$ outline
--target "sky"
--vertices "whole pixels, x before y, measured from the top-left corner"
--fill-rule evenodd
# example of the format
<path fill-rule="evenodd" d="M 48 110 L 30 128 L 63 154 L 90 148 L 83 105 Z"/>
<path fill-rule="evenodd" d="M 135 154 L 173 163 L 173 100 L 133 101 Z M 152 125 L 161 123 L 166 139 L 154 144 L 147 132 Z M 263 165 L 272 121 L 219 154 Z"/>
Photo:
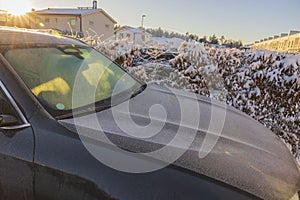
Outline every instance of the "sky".
<path fill-rule="evenodd" d="M 144 26 L 151 28 L 160 27 L 163 29 L 183 33 L 187 32 L 196 34 L 200 36 L 216 34 L 219 38 L 223 34 L 227 39 L 242 40 L 246 45 L 255 41 L 291 30 L 300 30 L 300 0 L 98 0 L 98 7 L 102 8 L 108 13 L 121 25 L 140 26 L 142 15 L 147 15 L 144 19 Z M 18 5 L 18 2 L 29 1 L 31 7 L 37 9 L 60 7 L 65 7 L 92 6 L 92 0 L 0 0 L 0 9 L 7 9 L 8 4 Z"/>

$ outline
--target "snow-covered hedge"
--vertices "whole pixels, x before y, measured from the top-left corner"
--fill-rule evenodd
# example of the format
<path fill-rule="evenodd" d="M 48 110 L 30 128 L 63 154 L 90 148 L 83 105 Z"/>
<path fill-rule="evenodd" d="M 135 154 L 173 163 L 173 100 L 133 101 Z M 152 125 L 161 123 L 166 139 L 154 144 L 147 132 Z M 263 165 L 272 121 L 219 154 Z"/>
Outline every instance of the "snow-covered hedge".
<path fill-rule="evenodd" d="M 236 50 L 217 50 L 212 55 L 218 66 L 217 70 L 221 73 L 225 81 L 225 85 L 227 90 L 227 103 L 246 113 L 260 122 L 272 130 L 276 134 L 280 136 L 286 143 L 295 156 L 299 158 L 300 115 L 300 55 L 291 55 L 265 51 L 251 51 L 243 52 Z"/>
<path fill-rule="evenodd" d="M 147 49 L 151 49 L 150 53 L 156 54 L 174 50 L 171 41 L 169 46 L 165 39 L 163 45 L 157 45 L 157 49 L 154 44 L 140 45 L 135 45 L 125 40 L 117 41 L 108 41 L 95 45 L 99 50 L 116 60 L 125 67 L 128 71 L 146 82 L 179 88 L 218 99 L 246 113 L 263 124 L 270 129 L 281 138 L 287 145 L 300 164 L 300 93 L 300 54 L 296 55 L 266 51 L 251 50 L 223 49 L 212 48 L 206 49 L 200 43 L 191 41 L 182 43 L 178 49 L 176 57 L 168 62 L 159 60 L 151 59 L 156 56 L 149 55 Z"/>

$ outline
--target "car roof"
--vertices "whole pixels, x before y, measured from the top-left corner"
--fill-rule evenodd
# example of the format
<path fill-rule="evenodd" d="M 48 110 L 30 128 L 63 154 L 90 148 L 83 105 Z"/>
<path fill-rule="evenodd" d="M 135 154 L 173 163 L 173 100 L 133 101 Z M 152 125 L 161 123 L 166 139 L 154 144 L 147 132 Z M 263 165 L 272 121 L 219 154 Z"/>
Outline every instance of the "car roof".
<path fill-rule="evenodd" d="M 76 45 L 85 45 L 84 43 L 78 40 L 71 38 L 65 37 L 60 35 L 56 32 L 51 31 L 50 29 L 48 33 L 47 33 L 43 30 L 23 29 L 19 28 L 3 27 L 0 26 L 0 45 L 12 45 L 33 44 L 44 44 L 71 45 L 75 44 Z M 51 32 L 57 34 L 50 34 Z"/>

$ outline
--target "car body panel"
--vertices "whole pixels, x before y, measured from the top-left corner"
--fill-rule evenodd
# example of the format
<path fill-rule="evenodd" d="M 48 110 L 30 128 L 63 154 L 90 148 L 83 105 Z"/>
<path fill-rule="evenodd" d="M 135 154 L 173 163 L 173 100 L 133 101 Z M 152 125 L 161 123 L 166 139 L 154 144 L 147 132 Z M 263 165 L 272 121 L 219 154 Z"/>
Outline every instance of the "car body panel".
<path fill-rule="evenodd" d="M 0 178 L 0 199 L 33 199 L 34 194 L 33 189 L 34 182 L 33 157 L 33 134 L 31 128 L 28 128 L 21 131 L 4 131 L 0 130 Z"/>
<path fill-rule="evenodd" d="M 38 197 L 51 199 L 62 196 L 68 199 L 84 199 L 81 194 L 85 194 L 91 199 L 97 199 L 101 198 L 110 199 L 175 199 L 197 199 L 201 196 L 206 199 L 220 199 L 223 195 L 236 199 L 255 199 L 256 197 L 231 186 L 207 177 L 177 167 L 171 166 L 162 169 L 155 172 L 138 174 L 125 173 L 111 168 L 101 163 L 91 155 L 82 143 L 78 135 L 70 131 L 66 131 L 65 127 L 58 124 L 54 121 L 49 121 L 45 122 L 43 115 L 38 115 L 31 118 L 31 123 L 38 133 L 36 138 L 37 144 L 36 144 L 35 167 L 37 168 L 36 181 L 36 193 Z M 74 192 L 82 196 L 74 197 L 71 193 L 65 192 L 69 188 Z M 61 187 L 56 186 L 60 183 Z"/>
<path fill-rule="evenodd" d="M 0 199 L 32 199 L 34 196 L 34 192 L 33 188 L 34 182 L 34 172 L 33 168 L 34 150 L 34 134 L 31 127 L 25 127 L 21 129 L 12 130 L 4 129 L 0 128 L 0 178 Z M 7 97 L 8 94 L 14 102 L 16 100 L 15 96 L 13 92 L 7 93 L 8 87 L 12 91 L 18 91 L 14 84 L 15 82 L 11 81 L 10 77 L 0 61 L 0 80 L 2 84 L 0 88 L 1 92 Z M 12 103 L 8 100 L 9 104 Z"/>
<path fill-rule="evenodd" d="M 283 143 L 270 131 L 246 115 L 231 108 L 226 110 L 226 118 L 224 127 L 215 147 L 204 159 L 199 159 L 199 152 L 204 140 L 206 134 L 218 134 L 216 133 L 207 133 L 203 130 L 207 129 L 209 125 L 211 117 L 211 107 L 215 103 L 208 98 L 198 96 L 194 101 L 198 101 L 201 118 L 196 137 L 192 145 L 180 159 L 176 161 L 175 165 L 212 178 L 243 189 L 243 190 L 265 199 L 285 199 L 293 195 L 299 186 L 299 172 L 295 162 L 291 155 Z M 116 113 L 123 116 L 124 123 L 131 123 L 130 119 L 133 118 L 137 124 L 146 125 L 151 121 L 148 113 L 151 106 L 158 104 L 163 106 L 167 112 L 168 118 L 164 127 L 161 132 L 153 137 L 145 139 L 135 139 L 120 129 L 116 123 L 111 109 L 96 113 L 97 119 L 102 129 L 110 140 L 121 148 L 138 153 L 143 152 L 151 152 L 161 148 L 166 145 L 175 137 L 180 125 L 180 109 L 176 105 L 177 98 L 169 90 L 159 86 L 152 85 L 148 85 L 147 89 L 130 101 L 130 113 L 124 113 L 121 105 L 114 107 Z M 92 130 L 96 133 L 100 134 L 99 130 L 92 128 L 98 125 L 93 123 L 94 114 L 84 116 L 80 117 L 80 120 L 68 119 L 59 121 L 65 127 L 77 133 L 78 126 L 87 132 Z M 185 98 L 191 98 L 188 94 Z M 282 190 L 287 192 L 283 195 Z M 77 121 L 77 127 L 74 125 Z M 185 131 L 188 133 L 188 127 Z M 164 98 L 156 98 L 160 96 Z"/>

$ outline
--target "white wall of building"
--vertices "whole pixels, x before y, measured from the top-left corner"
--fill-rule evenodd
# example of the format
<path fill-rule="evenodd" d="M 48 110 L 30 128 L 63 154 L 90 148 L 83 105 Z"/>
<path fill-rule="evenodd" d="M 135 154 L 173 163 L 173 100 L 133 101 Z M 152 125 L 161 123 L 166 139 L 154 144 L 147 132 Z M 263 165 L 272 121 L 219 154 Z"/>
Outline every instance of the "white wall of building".
<path fill-rule="evenodd" d="M 114 36 L 114 23 L 100 11 L 81 16 L 75 15 L 29 15 L 29 23 L 31 28 L 36 29 L 50 29 L 55 28 L 63 31 L 80 33 L 81 27 L 82 26 L 82 32 L 84 36 L 93 35 L 97 34 L 97 35 L 101 36 L 101 39 L 104 40 L 110 37 Z M 81 17 L 82 19 L 82 25 L 81 23 Z"/>
<path fill-rule="evenodd" d="M 101 12 L 97 12 L 99 13 L 94 13 L 86 15 L 83 18 L 83 31 L 85 36 L 89 35 L 87 34 L 94 35 L 95 33 L 102 38 L 100 39 L 103 40 L 104 40 L 110 37 L 114 36 L 114 23 Z"/>
<path fill-rule="evenodd" d="M 133 31 L 129 29 L 122 29 L 116 32 L 116 39 L 127 39 L 132 42 L 136 44 L 142 44 L 149 41 L 151 39 L 151 35 L 147 33 L 140 33 Z"/>

